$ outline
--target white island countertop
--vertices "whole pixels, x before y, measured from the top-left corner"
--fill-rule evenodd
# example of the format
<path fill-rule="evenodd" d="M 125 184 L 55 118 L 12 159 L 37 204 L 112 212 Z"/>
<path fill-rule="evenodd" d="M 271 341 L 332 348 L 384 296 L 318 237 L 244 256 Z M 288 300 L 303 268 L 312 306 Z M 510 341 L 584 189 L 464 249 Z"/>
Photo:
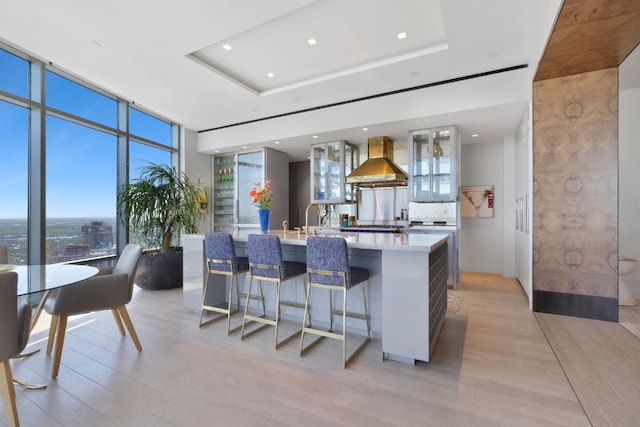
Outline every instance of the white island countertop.
<path fill-rule="evenodd" d="M 342 237 L 346 240 L 348 247 L 357 249 L 425 252 L 430 253 L 446 242 L 449 236 L 446 234 L 429 234 L 387 233 L 359 232 L 333 232 L 325 233 L 321 231 L 316 236 L 333 237 Z M 297 231 L 290 230 L 284 233 L 284 230 L 270 230 L 268 234 L 274 235 L 278 236 L 283 244 L 306 246 L 307 235 L 303 234 L 298 235 Z M 242 242 L 247 242 L 249 234 L 261 234 L 256 230 L 242 230 L 231 233 L 235 241 Z M 189 235 L 192 236 L 199 236 L 203 239 L 203 235 Z"/>

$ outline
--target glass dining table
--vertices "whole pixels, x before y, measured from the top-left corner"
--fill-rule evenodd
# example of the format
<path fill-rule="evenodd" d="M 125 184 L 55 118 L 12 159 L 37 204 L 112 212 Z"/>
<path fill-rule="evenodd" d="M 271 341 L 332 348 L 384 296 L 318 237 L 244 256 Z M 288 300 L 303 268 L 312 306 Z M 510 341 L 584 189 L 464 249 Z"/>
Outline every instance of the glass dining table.
<path fill-rule="evenodd" d="M 48 298 L 53 290 L 80 282 L 94 276 L 99 272 L 98 268 L 84 265 L 62 264 L 48 264 L 44 265 L 4 266 L 3 271 L 12 271 L 17 273 L 18 277 L 17 295 L 30 297 L 36 294 L 40 294 L 40 300 L 32 315 L 31 327 L 32 331 L 38 320 Z M 46 387 L 46 385 L 34 385 L 14 378 L 14 382 L 27 388 L 36 389 L 41 389 Z M 29 357 L 40 350 L 36 350 L 31 352 L 19 354 L 16 358 Z"/>
<path fill-rule="evenodd" d="M 97 267 L 83 265 L 63 264 L 48 264 L 46 265 L 31 265 L 17 266 L 11 270 L 18 274 L 18 281 L 17 292 L 18 296 L 31 295 L 42 293 L 38 306 L 33 313 L 32 322 L 32 330 L 35 325 L 48 298 L 52 290 L 80 282 L 96 275 L 99 271 Z"/>

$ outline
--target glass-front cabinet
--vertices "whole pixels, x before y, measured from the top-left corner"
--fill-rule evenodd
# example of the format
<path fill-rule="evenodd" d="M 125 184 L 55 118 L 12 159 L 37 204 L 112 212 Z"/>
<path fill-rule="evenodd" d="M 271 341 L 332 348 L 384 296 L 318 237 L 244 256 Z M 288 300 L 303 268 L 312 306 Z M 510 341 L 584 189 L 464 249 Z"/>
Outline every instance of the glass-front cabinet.
<path fill-rule="evenodd" d="M 264 184 L 267 179 L 271 180 L 271 187 L 274 194 L 272 200 L 270 222 L 273 227 L 280 225 L 287 216 L 288 210 L 289 185 L 288 174 L 288 155 L 279 151 L 270 149 L 213 156 L 213 230 L 230 232 L 238 228 L 259 228 L 259 218 L 258 211 L 251 198 L 249 193 L 256 183 Z"/>
<path fill-rule="evenodd" d="M 236 209 L 236 172 L 237 168 L 236 161 L 236 154 L 231 155 L 217 156 L 213 158 L 213 174 L 212 209 L 215 225 L 233 225 L 236 221 L 235 215 Z"/>
<path fill-rule="evenodd" d="M 353 185 L 346 183 L 345 178 L 358 166 L 359 158 L 359 148 L 345 141 L 336 141 L 311 145 L 311 203 L 350 203 L 355 201 L 355 190 Z"/>
<path fill-rule="evenodd" d="M 446 202 L 457 201 L 457 155 L 459 145 L 455 126 L 448 126 L 439 128 L 411 131 L 409 135 L 410 146 L 409 153 L 409 177 L 410 201 L 417 202 Z"/>

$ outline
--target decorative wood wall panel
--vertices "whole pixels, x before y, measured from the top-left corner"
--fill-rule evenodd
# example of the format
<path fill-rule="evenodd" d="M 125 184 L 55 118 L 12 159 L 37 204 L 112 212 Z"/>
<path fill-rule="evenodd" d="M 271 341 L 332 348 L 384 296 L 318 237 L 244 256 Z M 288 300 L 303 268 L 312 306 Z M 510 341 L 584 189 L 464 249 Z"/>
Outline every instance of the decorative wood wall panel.
<path fill-rule="evenodd" d="M 611 298 L 618 297 L 617 185 L 618 165 L 617 153 L 618 111 L 618 75 L 617 68 L 603 70 L 535 82 L 533 96 L 533 134 L 534 138 L 533 157 L 533 291 L 548 291 L 558 293 Z"/>
<path fill-rule="evenodd" d="M 640 0 L 565 0 L 537 71 L 535 81 L 609 68 L 616 67 L 624 60 L 640 41 Z"/>

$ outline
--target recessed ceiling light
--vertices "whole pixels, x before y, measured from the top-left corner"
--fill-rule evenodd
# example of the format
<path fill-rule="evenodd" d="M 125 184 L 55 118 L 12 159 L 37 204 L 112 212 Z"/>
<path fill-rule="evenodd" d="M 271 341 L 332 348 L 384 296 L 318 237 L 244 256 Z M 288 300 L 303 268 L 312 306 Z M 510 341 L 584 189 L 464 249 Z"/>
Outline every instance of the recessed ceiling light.
<path fill-rule="evenodd" d="M 366 131 L 369 129 L 365 127 L 361 129 L 363 130 L 361 131 Z"/>
<path fill-rule="evenodd" d="M 280 141 L 276 141 L 273 143 L 277 144 L 280 144 Z"/>
<path fill-rule="evenodd" d="M 276 77 L 275 76 L 275 74 L 270 72 L 271 73 L 267 73 L 266 76 L 270 78 Z"/>
<path fill-rule="evenodd" d="M 232 49 L 232 46 L 228 45 L 230 44 L 225 44 L 221 47 L 224 49 L 228 51 Z"/>
<path fill-rule="evenodd" d="M 319 137 L 317 135 L 313 135 L 312 138 L 316 139 Z"/>
<path fill-rule="evenodd" d="M 317 41 L 313 38 L 311 38 L 307 40 L 307 43 L 312 46 L 317 44 Z"/>
<path fill-rule="evenodd" d="M 215 153 L 219 153 L 221 151 L 219 150 L 214 150 Z"/>
<path fill-rule="evenodd" d="M 406 32 L 402 32 L 397 34 L 397 38 L 400 40 L 405 39 L 407 36 Z"/>
<path fill-rule="evenodd" d="M 247 146 L 242 146 L 243 149 L 247 149 Z"/>
<path fill-rule="evenodd" d="M 474 138 L 478 137 L 480 135 L 476 134 L 472 134 L 471 136 Z"/>

